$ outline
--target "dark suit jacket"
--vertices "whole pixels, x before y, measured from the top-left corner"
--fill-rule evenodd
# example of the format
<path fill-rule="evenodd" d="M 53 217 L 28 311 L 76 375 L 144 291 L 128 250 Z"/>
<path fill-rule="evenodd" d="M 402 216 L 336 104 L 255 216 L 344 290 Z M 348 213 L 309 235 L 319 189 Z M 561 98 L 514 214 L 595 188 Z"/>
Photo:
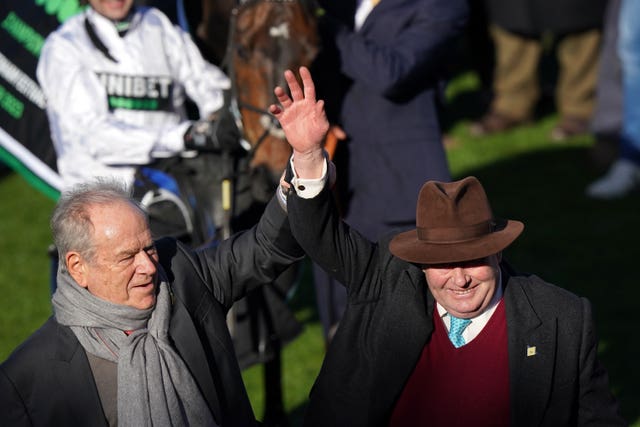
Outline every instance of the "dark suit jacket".
<path fill-rule="evenodd" d="M 359 31 L 352 31 L 356 0 L 327 1 L 320 1 L 330 17 L 321 24 L 324 48 L 314 67 L 314 79 L 318 80 L 319 97 L 325 99 L 330 119 L 341 123 L 350 140 L 338 146 L 348 146 L 348 165 L 340 166 L 342 152 L 338 152 L 339 185 L 346 183 L 344 206 L 348 206 L 345 217 L 347 222 L 371 238 L 396 227 L 415 222 L 415 200 L 422 184 L 429 179 L 448 181 L 450 176 L 442 142 L 437 106 L 437 98 L 454 40 L 463 30 L 468 12 L 466 0 L 382 0 L 372 11 Z"/>
<path fill-rule="evenodd" d="M 428 289 L 422 269 L 390 255 L 387 238 L 374 245 L 339 220 L 331 207 L 332 199 L 326 190 L 314 199 L 304 200 L 292 194 L 288 199 L 289 218 L 294 235 L 310 257 L 347 286 L 348 305 L 312 390 L 305 421 L 307 426 L 385 426 L 400 394 L 433 330 L 434 299 Z M 618 413 L 617 403 L 610 393 L 607 375 L 597 358 L 597 345 L 589 302 L 534 276 L 512 276 L 504 269 L 503 278 L 508 335 L 511 424 L 518 427 L 529 426 L 625 425 Z M 535 355 L 527 356 L 527 346 L 536 346 Z"/>
<path fill-rule="evenodd" d="M 545 31 L 551 31 L 561 34 L 578 32 L 602 27 L 607 0 L 487 0 L 487 9 L 490 22 L 510 31 L 528 35 L 539 36 Z"/>
<path fill-rule="evenodd" d="M 250 426 L 256 423 L 242 380 L 231 338 L 226 325 L 226 314 L 232 303 L 260 284 L 269 283 L 287 266 L 302 257 L 302 252 L 291 236 L 286 216 L 274 198 L 267 208 L 259 224 L 247 232 L 235 235 L 218 246 L 201 252 L 194 252 L 173 239 L 163 239 L 157 242 L 161 265 L 167 274 L 174 296 L 170 329 L 170 336 L 198 385 L 219 424 L 223 426 Z M 57 426 L 106 426 L 105 418 L 86 354 L 71 330 L 51 318 L 10 356 L 0 367 L 0 413 L 2 425 Z"/>

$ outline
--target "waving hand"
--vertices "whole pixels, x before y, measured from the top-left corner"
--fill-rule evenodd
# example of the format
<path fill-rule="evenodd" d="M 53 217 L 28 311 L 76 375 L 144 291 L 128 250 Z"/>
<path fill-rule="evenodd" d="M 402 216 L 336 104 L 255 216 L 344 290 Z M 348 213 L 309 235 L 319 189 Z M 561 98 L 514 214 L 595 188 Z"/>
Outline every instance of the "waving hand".
<path fill-rule="evenodd" d="M 315 178 L 319 176 L 324 163 L 322 143 L 329 128 L 329 124 L 324 109 L 324 102 L 316 99 L 315 87 L 309 71 L 306 67 L 301 67 L 299 71 L 302 82 L 302 88 L 296 79 L 294 73 L 290 70 L 285 71 L 285 77 L 291 93 L 290 97 L 283 88 L 277 87 L 273 90 L 280 105 L 272 104 L 269 110 L 279 121 L 285 133 L 287 140 L 293 149 L 296 173 L 303 178 Z"/>

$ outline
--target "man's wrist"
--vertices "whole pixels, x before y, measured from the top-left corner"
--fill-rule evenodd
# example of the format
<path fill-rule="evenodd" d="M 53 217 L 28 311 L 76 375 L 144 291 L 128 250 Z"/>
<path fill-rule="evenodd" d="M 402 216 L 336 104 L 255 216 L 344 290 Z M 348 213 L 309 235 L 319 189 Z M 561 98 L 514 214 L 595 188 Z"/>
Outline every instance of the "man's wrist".
<path fill-rule="evenodd" d="M 293 166 L 297 177 L 303 179 L 316 179 L 321 178 L 325 167 L 326 157 L 326 153 L 322 147 L 307 152 L 293 151 Z"/>

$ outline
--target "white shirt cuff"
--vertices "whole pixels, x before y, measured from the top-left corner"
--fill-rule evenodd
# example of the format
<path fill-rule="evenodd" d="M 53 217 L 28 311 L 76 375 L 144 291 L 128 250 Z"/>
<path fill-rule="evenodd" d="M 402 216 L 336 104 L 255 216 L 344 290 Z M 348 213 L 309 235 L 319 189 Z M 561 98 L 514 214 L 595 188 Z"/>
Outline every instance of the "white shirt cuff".
<path fill-rule="evenodd" d="M 325 154 L 325 159 L 323 163 L 322 175 L 320 178 L 308 179 L 299 178 L 296 174 L 293 164 L 294 160 L 292 155 L 290 159 L 291 168 L 293 172 L 293 176 L 291 183 L 299 197 L 306 199 L 311 199 L 318 195 L 324 187 L 327 177 L 327 163 L 326 152 Z"/>
<path fill-rule="evenodd" d="M 320 178 L 314 179 L 301 179 L 295 174 L 295 170 L 293 166 L 293 155 L 290 159 L 291 167 L 294 175 L 291 183 L 297 193 L 301 198 L 310 199 L 318 195 L 322 190 L 328 177 L 328 165 L 327 152 L 324 153 L 325 160 L 323 164 L 322 175 Z M 281 185 L 279 185 L 276 192 L 278 201 L 284 211 L 287 212 L 287 195 L 288 191 Z M 335 172 L 332 168 L 331 176 L 332 182 L 335 178 Z"/>

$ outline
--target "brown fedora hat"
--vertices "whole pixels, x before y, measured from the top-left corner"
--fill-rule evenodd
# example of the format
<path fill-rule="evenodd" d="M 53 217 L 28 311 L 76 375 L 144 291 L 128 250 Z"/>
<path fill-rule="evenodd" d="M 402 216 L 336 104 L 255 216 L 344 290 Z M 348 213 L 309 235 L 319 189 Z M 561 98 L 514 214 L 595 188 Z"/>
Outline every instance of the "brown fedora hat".
<path fill-rule="evenodd" d="M 390 242 L 389 249 L 393 255 L 411 263 L 435 264 L 467 261 L 485 257 L 499 252 L 513 242 L 523 232 L 524 226 L 520 221 L 494 219 L 485 191 L 476 177 L 468 177 L 454 182 L 445 182 L 429 181 L 424 184 L 419 194 L 416 212 L 417 229 L 397 234 Z"/>

